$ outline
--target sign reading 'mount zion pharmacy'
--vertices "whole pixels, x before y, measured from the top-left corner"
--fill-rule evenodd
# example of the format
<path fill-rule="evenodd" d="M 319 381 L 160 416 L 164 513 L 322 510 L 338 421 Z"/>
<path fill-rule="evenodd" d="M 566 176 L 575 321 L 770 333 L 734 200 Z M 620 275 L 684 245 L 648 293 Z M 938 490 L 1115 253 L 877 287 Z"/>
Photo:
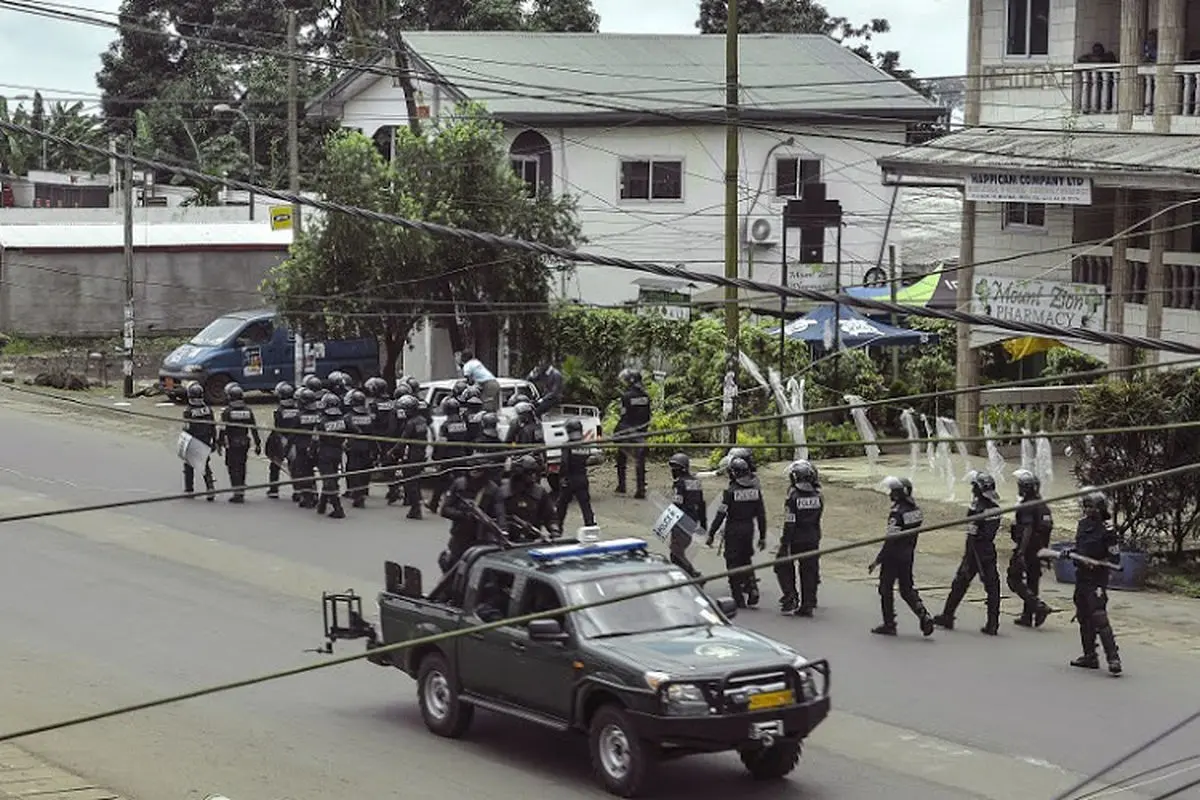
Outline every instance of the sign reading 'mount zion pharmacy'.
<path fill-rule="evenodd" d="M 1014 322 L 1037 323 L 1066 328 L 1081 328 L 1100 331 L 1105 329 L 1105 295 L 1103 286 L 1087 284 L 1063 283 L 1009 278 L 977 276 L 972 291 L 971 312 Z"/>
<path fill-rule="evenodd" d="M 965 186 L 965 199 L 978 202 L 1016 202 L 1073 205 L 1092 205 L 1092 182 L 1090 178 L 1084 178 L 1043 174 L 1019 174 L 992 172 L 973 172 L 968 175 Z"/>

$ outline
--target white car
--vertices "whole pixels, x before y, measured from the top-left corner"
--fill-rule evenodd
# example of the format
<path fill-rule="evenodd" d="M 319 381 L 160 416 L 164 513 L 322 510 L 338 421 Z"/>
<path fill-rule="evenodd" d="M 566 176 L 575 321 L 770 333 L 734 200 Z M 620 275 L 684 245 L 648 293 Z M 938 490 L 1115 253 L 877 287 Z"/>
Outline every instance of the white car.
<path fill-rule="evenodd" d="M 562 404 L 542 417 L 546 445 L 560 445 L 568 440 L 564 425 L 568 419 L 577 419 L 581 422 L 584 442 L 596 442 L 601 434 L 601 414 L 598 408 L 590 406 Z M 516 416 L 509 402 L 514 395 L 525 394 L 536 404 L 540 396 L 535 385 L 526 380 L 513 378 L 498 378 L 501 388 L 498 432 L 501 439 L 505 437 Z M 440 411 L 441 402 L 451 395 L 457 379 L 430 381 L 422 385 L 421 396 L 433 412 L 432 436 L 436 436 L 444 417 Z M 547 460 L 550 472 L 557 472 L 562 450 L 555 448 L 547 451 Z M 589 460 L 596 460 L 601 454 L 600 447 L 588 447 Z"/>

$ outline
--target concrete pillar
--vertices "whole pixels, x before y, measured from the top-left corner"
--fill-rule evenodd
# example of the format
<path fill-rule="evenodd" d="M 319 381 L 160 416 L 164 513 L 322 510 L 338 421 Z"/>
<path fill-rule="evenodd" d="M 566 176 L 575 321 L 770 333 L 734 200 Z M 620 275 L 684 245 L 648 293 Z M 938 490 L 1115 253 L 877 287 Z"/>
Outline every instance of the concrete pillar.
<path fill-rule="evenodd" d="M 1115 206 L 1113 214 L 1114 233 L 1117 237 L 1113 242 L 1113 249 L 1111 262 L 1111 289 L 1108 302 L 1107 330 L 1116 333 L 1124 333 L 1125 305 L 1128 294 L 1130 273 L 1128 261 L 1129 229 L 1132 224 L 1131 194 L 1128 189 L 1117 189 L 1115 196 Z M 1129 367 L 1132 363 L 1132 349 L 1125 345 L 1111 344 L 1109 348 L 1109 366 L 1113 368 Z"/>
<path fill-rule="evenodd" d="M 1138 67 L 1141 59 L 1141 50 L 1145 35 L 1143 9 L 1147 0 L 1121 0 L 1121 10 L 1119 52 L 1121 67 L 1118 86 L 1118 130 L 1131 130 L 1135 111 L 1140 111 L 1140 104 Z"/>
<path fill-rule="evenodd" d="M 1170 196 L 1159 192 L 1155 197 L 1152 213 L 1149 258 L 1147 269 L 1146 295 L 1146 336 L 1150 338 L 1161 338 L 1164 299 L 1165 275 L 1164 257 L 1169 243 L 1170 214 L 1162 213 L 1170 204 Z M 1160 351 L 1147 351 L 1146 356 L 1147 363 L 1159 363 Z"/>
<path fill-rule="evenodd" d="M 1170 133 L 1172 117 L 1179 112 L 1180 88 L 1176 68 L 1181 59 L 1184 30 L 1184 18 L 1182 0 L 1158 0 L 1158 47 L 1155 83 L 1154 114 L 1154 132 L 1159 133 Z"/>
<path fill-rule="evenodd" d="M 964 109 L 964 123 L 969 128 L 979 125 L 981 104 L 982 76 L 983 0 L 970 0 L 968 24 L 968 48 L 966 94 Z M 963 200 L 959 264 L 957 275 L 956 305 L 961 310 L 969 310 L 974 282 L 974 270 L 976 235 L 976 202 Z M 979 383 L 979 355 L 970 347 L 970 334 L 972 326 L 960 323 L 956 327 L 957 342 L 956 363 L 957 382 L 959 387 L 977 387 Z M 980 394 L 976 391 L 956 395 L 955 416 L 961 435 L 969 437 L 979 436 Z M 968 443 L 969 450 L 977 454 L 982 447 L 977 443 Z"/>

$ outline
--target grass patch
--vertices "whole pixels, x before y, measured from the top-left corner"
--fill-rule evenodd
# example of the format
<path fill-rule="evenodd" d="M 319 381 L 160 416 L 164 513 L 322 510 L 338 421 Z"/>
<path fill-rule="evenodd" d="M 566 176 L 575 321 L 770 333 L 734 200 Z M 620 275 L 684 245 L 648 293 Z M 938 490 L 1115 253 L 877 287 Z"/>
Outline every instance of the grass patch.
<path fill-rule="evenodd" d="M 13 334 L 0 334 L 7 342 L 0 351 L 0 355 L 12 358 L 31 356 L 49 356 L 58 355 L 65 351 L 114 353 L 124 345 L 121 337 L 93 338 L 37 337 L 29 337 Z M 186 342 L 189 337 L 181 336 L 144 336 L 135 341 L 136 349 L 142 351 L 169 351 Z"/>
<path fill-rule="evenodd" d="M 1147 587 L 1176 595 L 1200 599 L 1200 563 L 1193 561 L 1175 565 L 1163 563 L 1156 564 L 1152 566 L 1147 577 Z"/>

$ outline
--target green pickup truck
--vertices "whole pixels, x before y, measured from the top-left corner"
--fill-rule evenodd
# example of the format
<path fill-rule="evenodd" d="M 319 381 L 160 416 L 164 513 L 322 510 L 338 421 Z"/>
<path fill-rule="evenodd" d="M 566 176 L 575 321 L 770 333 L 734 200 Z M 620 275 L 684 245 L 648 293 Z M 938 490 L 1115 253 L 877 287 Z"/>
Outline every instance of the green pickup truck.
<path fill-rule="evenodd" d="M 702 753 L 737 751 L 747 770 L 758 780 L 782 779 L 798 765 L 802 741 L 830 712 L 828 662 L 807 660 L 788 646 L 731 624 L 737 606 L 728 598 L 714 602 L 688 581 L 683 572 L 649 550 L 642 539 L 476 546 L 424 597 L 419 569 L 386 562 L 386 589 L 379 596 L 379 628 L 364 620 L 361 597 L 353 592 L 323 595 L 327 653 L 338 639 L 366 638 L 368 650 L 543 612 L 546 617 L 367 656 L 372 663 L 399 668 L 415 679 L 423 721 L 434 734 L 457 739 L 467 731 L 477 709 L 501 713 L 558 731 L 587 734 L 595 777 L 611 793 L 628 798 L 642 793 L 657 761 Z M 660 588 L 658 593 L 555 615 L 553 611 Z"/>

